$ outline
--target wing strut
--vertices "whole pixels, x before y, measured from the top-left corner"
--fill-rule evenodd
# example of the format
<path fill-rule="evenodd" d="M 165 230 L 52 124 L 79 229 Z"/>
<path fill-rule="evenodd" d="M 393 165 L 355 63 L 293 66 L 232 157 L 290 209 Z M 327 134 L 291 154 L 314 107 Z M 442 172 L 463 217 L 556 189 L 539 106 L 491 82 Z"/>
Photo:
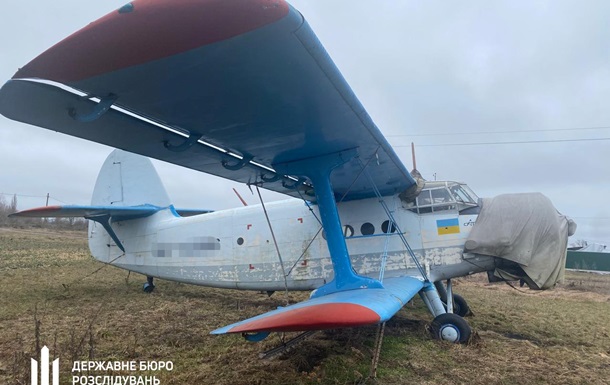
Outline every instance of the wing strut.
<path fill-rule="evenodd" d="M 409 244 L 405 237 L 403 232 L 399 227 L 393 215 L 389 209 L 376 185 L 370 174 L 366 169 L 366 165 L 362 165 L 365 173 L 370 182 L 379 201 L 390 221 L 389 226 L 395 226 L 398 234 L 400 238 L 408 252 L 410 256 L 414 262 L 418 270 L 426 282 L 429 282 L 429 279 L 424 268 L 422 266 Z"/>
<path fill-rule="evenodd" d="M 310 297 L 315 298 L 339 291 L 367 288 L 384 288 L 378 280 L 357 275 L 352 267 L 336 205 L 335 197 L 330 180 L 330 175 L 333 169 L 349 161 L 357 155 L 356 149 L 351 149 L 318 157 L 274 165 L 275 169 L 290 175 L 305 175 L 312 181 L 321 218 L 323 227 L 325 231 L 328 247 L 334 270 L 334 279 L 316 290 Z"/>
<path fill-rule="evenodd" d="M 286 304 L 288 307 L 289 303 L 287 277 L 286 271 L 284 265 L 282 257 L 274 231 L 267 211 L 258 186 L 256 186 L 257 193 L 262 207 L 264 212 L 265 217 L 273 240 L 278 257 L 282 271 L 283 278 L 285 287 L 285 294 Z"/>
<path fill-rule="evenodd" d="M 85 218 L 96 222 L 101 224 L 121 251 L 125 252 L 125 249 L 122 243 L 112 228 L 110 224 L 110 220 L 111 216 L 107 214 L 102 215 L 90 216 L 85 216 Z"/>

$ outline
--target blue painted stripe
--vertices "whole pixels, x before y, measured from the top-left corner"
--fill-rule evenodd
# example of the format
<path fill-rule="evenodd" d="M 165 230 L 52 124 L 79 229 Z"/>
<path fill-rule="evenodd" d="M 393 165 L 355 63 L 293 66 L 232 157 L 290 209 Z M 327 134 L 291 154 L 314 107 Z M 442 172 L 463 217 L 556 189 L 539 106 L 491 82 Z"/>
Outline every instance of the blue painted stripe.
<path fill-rule="evenodd" d="M 459 219 L 457 218 L 451 218 L 453 219 L 449 219 L 437 220 L 437 228 L 448 227 L 455 226 L 459 226 Z"/>

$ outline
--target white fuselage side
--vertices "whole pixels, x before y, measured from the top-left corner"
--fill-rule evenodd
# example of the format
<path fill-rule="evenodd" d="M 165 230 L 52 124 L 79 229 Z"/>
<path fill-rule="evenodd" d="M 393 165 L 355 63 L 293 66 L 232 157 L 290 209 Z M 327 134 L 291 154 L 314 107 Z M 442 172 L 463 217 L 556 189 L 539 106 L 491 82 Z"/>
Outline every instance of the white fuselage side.
<path fill-rule="evenodd" d="M 176 216 L 170 207 L 146 218 L 116 222 L 111 225 L 126 249 L 125 254 L 118 248 L 101 225 L 91 221 L 89 229 L 89 242 L 92 255 L 98 260 L 132 271 L 159 278 L 213 287 L 264 290 L 312 290 L 331 280 L 333 276 L 332 264 L 319 222 L 317 207 L 313 204 L 310 209 L 303 201 L 292 199 L 266 204 L 283 262 L 283 268 L 261 205 L 244 207 L 185 218 Z M 417 214 L 403 207 L 398 196 L 384 198 L 399 227 L 432 281 L 493 269 L 493 258 L 476 256 L 465 261 L 463 257 L 463 245 L 478 215 L 460 215 L 456 209 L 427 214 Z M 345 233 L 353 267 L 359 274 L 379 278 L 383 265 L 385 277 L 409 275 L 421 276 L 397 233 L 383 233 L 382 226 L 389 218 L 376 198 L 337 204 Z M 457 219 L 460 226 L 451 233 L 440 234 L 438 220 Z"/>

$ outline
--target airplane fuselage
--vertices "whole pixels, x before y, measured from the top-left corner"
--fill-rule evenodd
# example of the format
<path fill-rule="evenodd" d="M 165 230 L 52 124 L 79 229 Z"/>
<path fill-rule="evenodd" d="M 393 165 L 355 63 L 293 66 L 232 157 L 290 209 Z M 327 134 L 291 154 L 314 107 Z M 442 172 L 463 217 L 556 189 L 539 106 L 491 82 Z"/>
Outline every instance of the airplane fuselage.
<path fill-rule="evenodd" d="M 143 219 L 116 222 L 111 225 L 126 249 L 124 255 L 99 224 L 92 222 L 89 229 L 90 250 L 96 259 L 132 271 L 155 277 L 205 286 L 254 290 L 312 290 L 333 279 L 333 267 L 319 219 L 317 207 L 296 199 L 265 204 L 277 242 L 277 250 L 261 204 L 183 218 L 178 216 L 169 208 Z M 431 281 L 435 281 L 493 269 L 494 262 L 492 257 L 478 256 L 464 260 L 463 255 L 464 244 L 477 218 L 476 214 L 461 215 L 456 208 L 421 214 L 410 208 L 396 195 L 384 198 L 397 223 Z M 353 268 L 359 274 L 374 278 L 387 277 L 422 276 L 377 199 L 367 199 L 337 204 Z"/>

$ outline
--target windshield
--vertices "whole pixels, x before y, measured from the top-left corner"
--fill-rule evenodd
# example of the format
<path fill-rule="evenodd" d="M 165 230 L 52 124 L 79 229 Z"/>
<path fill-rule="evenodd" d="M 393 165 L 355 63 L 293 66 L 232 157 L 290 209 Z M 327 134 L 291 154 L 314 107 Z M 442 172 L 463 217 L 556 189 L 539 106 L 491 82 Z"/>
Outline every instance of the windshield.
<path fill-rule="evenodd" d="M 417 197 L 415 201 L 407 202 L 403 202 L 403 207 L 418 214 L 424 214 L 449 210 L 455 210 L 459 211 L 476 206 L 478 202 L 478 196 L 466 185 L 458 182 L 440 181 L 434 181 L 432 182 L 427 182 L 423 189 Z"/>
<path fill-rule="evenodd" d="M 477 204 L 478 197 L 465 185 L 454 185 L 449 187 L 449 189 L 457 202 L 466 203 Z"/>

